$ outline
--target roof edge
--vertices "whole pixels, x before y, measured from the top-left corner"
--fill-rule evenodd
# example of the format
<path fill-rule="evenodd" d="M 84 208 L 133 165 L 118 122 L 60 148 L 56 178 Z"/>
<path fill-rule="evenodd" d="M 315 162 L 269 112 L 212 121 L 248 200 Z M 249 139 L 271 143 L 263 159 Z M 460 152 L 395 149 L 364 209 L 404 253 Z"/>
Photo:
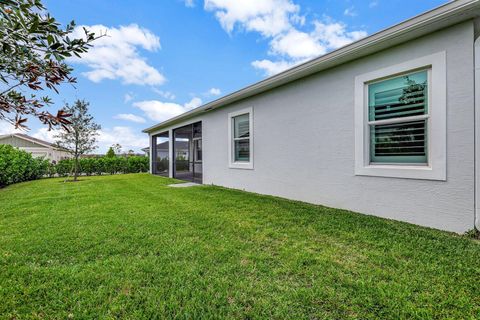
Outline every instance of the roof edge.
<path fill-rule="evenodd" d="M 68 151 L 67 150 L 59 147 L 54 144 L 44 140 L 36 138 L 31 137 L 25 134 L 17 133 L 9 133 L 11 134 L 0 135 L 0 139 L 2 139 L 6 137 L 16 137 L 20 139 L 28 141 L 32 143 L 40 145 L 48 148 L 52 148 L 56 150 L 64 151 Z"/>
<path fill-rule="evenodd" d="M 252 84 L 194 109 L 142 130 L 146 134 L 163 128 L 198 115 L 204 112 L 208 112 L 272 89 L 310 75 L 354 60 L 427 34 L 469 19 L 479 16 L 480 0 L 455 0 L 387 28 L 321 56 L 295 66 L 282 72 Z"/>

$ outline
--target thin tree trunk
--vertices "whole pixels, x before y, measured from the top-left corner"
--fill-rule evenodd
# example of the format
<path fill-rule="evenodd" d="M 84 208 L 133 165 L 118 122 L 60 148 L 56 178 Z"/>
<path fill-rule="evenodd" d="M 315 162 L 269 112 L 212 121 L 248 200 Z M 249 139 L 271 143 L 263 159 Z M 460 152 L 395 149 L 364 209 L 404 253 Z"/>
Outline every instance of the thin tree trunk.
<path fill-rule="evenodd" d="M 78 133 L 78 131 L 75 127 L 75 157 L 74 170 L 75 168 L 74 177 L 74 182 L 77 181 L 78 173 L 78 159 L 79 155 L 78 148 L 78 142 L 79 138 Z"/>
<path fill-rule="evenodd" d="M 74 167 L 74 181 L 77 181 L 78 173 L 78 157 L 76 154 L 75 158 Z"/>

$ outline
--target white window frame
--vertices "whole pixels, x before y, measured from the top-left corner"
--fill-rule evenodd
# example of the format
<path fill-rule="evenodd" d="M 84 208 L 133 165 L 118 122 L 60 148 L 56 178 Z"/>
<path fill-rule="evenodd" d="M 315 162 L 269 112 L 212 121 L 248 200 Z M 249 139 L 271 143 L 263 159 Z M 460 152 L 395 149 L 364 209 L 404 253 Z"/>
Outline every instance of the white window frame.
<path fill-rule="evenodd" d="M 357 76 L 355 80 L 355 175 L 389 177 L 446 181 L 446 160 L 447 156 L 446 139 L 446 92 L 447 88 L 446 81 L 446 53 L 443 51 L 399 64 Z M 370 136 L 368 112 L 368 84 L 421 70 L 428 70 L 428 104 L 427 127 L 428 133 L 427 164 L 375 164 L 370 162 Z"/>
<path fill-rule="evenodd" d="M 249 107 L 244 109 L 229 113 L 228 116 L 228 138 L 229 160 L 229 168 L 238 169 L 248 169 L 252 170 L 254 168 L 253 161 L 254 155 L 254 151 L 253 147 L 254 145 L 253 140 L 254 136 L 253 127 L 253 108 Z M 249 114 L 249 161 L 235 161 L 234 154 L 234 141 L 233 143 L 234 135 L 233 131 L 234 129 L 233 122 L 233 118 L 245 114 Z"/>

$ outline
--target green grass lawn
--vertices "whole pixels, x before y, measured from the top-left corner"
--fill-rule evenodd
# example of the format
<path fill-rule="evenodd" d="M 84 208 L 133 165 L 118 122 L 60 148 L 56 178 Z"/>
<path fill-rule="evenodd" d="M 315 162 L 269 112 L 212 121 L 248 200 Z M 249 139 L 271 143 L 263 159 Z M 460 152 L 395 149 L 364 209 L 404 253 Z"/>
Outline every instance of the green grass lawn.
<path fill-rule="evenodd" d="M 138 319 L 170 318 L 187 319 L 223 318 L 306 319 L 431 319 L 449 318 L 466 319 L 480 318 L 480 245 L 478 241 L 443 232 L 340 210 L 210 186 L 187 188 L 173 188 L 166 186 L 174 180 L 143 174 L 83 178 L 79 183 L 63 183 L 63 179 L 48 179 L 13 185 L 0 190 L 0 317 L 6 319 L 44 318 L 49 319 L 121 318 Z"/>

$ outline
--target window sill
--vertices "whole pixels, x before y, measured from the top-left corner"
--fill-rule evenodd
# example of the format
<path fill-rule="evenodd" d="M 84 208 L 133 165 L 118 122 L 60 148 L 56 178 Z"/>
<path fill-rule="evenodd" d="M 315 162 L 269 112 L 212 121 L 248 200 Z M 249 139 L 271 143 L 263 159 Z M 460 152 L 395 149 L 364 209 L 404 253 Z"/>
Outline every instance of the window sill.
<path fill-rule="evenodd" d="M 240 169 L 253 170 L 253 163 L 251 162 L 234 162 L 229 164 L 229 168 L 234 169 Z"/>
<path fill-rule="evenodd" d="M 360 167 L 355 168 L 355 175 L 362 176 L 375 176 L 380 177 L 399 178 L 410 179 L 427 180 L 431 180 L 446 181 L 446 170 L 434 170 L 431 166 L 427 166 L 403 165 L 379 165 L 381 164 L 373 165 L 374 164 L 366 166 Z"/>

